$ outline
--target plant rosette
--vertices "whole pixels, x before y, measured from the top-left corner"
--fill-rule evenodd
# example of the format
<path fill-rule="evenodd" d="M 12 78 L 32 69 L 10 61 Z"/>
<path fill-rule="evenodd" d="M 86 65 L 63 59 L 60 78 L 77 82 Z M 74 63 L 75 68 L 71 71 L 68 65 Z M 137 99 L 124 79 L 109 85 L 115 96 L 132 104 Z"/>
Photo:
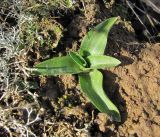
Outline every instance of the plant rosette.
<path fill-rule="evenodd" d="M 34 67 L 33 72 L 35 74 L 42 75 L 55 76 L 65 74 L 78 74 L 79 80 L 80 85 L 81 89 L 89 99 L 96 108 L 100 111 L 107 114 L 114 121 L 120 122 L 121 120 L 120 112 L 117 108 L 111 101 L 104 92 L 102 84 L 103 82 L 103 76 L 99 69 L 103 69 L 117 66 L 121 63 L 118 59 L 108 56 L 104 55 L 104 53 L 107 43 L 108 34 L 110 30 L 117 20 L 117 17 L 113 17 L 104 21 L 88 32 L 86 36 L 83 39 L 80 48 L 79 52 L 69 52 L 68 56 L 56 57 L 52 58 L 38 64 Z"/>

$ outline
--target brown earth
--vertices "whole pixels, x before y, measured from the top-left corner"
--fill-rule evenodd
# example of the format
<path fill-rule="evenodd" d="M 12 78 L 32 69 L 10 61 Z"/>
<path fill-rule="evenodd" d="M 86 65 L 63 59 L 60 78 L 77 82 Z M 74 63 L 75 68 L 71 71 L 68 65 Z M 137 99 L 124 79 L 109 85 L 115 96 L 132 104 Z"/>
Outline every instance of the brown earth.
<path fill-rule="evenodd" d="M 160 136 L 160 131 L 159 133 L 160 125 L 160 117 L 159 113 L 160 107 L 159 109 L 160 103 L 159 99 L 160 97 L 160 69 L 159 71 L 160 63 L 160 59 L 159 55 L 160 51 L 160 44 L 152 45 L 147 44 L 147 47 L 141 51 L 137 57 L 135 58 L 133 63 L 128 65 L 123 66 L 123 65 L 111 70 L 111 72 L 115 74 L 116 76 L 116 82 L 109 86 L 113 88 L 117 83 L 118 85 L 118 89 L 117 89 L 123 100 L 119 99 L 119 95 L 115 96 L 113 96 L 113 100 L 118 100 L 117 105 L 121 111 L 122 119 L 124 123 L 119 126 L 116 132 L 116 136 L 127 136 L 150 137 L 156 137 Z M 128 56 L 126 57 L 132 58 L 132 55 L 127 53 L 126 51 L 121 51 L 121 55 Z M 111 74 L 108 79 L 113 79 Z"/>

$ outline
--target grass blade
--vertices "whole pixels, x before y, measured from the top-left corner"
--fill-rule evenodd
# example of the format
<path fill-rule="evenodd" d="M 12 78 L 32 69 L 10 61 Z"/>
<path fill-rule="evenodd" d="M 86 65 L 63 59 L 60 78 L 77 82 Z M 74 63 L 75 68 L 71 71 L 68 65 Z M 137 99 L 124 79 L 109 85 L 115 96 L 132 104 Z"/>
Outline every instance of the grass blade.
<path fill-rule="evenodd" d="M 117 108 L 110 100 L 106 95 L 102 87 L 102 84 L 103 76 L 101 72 L 97 70 L 93 70 L 88 73 L 85 73 L 79 74 L 80 85 L 83 92 L 87 95 L 90 100 L 98 110 L 107 114 L 115 121 L 120 122 L 121 120 L 120 114 Z"/>
<path fill-rule="evenodd" d="M 81 44 L 80 53 L 81 56 L 86 57 L 90 55 L 100 55 L 104 54 L 104 52 L 107 42 L 108 34 L 111 28 L 115 23 L 117 21 L 117 17 L 114 17 L 110 18 L 106 20 L 98 25 L 93 29 L 87 33 L 87 34 L 84 38 Z"/>
<path fill-rule="evenodd" d="M 75 62 L 76 63 L 81 66 L 84 67 L 86 67 L 87 63 L 83 58 L 83 57 L 76 52 L 71 51 L 69 54 L 70 56 Z"/>
<path fill-rule="evenodd" d="M 82 72 L 84 68 L 76 63 L 75 62 L 70 56 L 64 56 L 62 57 L 56 57 L 52 59 L 47 60 L 35 66 L 35 68 L 33 72 L 34 74 L 41 75 L 50 75 L 54 76 L 68 73 L 69 74 L 76 74 Z"/>
<path fill-rule="evenodd" d="M 93 55 L 89 56 L 88 55 L 87 60 L 90 65 L 90 68 L 94 69 L 97 68 L 95 69 L 100 69 L 114 67 L 120 64 L 121 62 L 117 59 L 113 57 L 102 55 L 96 55 L 92 56 Z"/>

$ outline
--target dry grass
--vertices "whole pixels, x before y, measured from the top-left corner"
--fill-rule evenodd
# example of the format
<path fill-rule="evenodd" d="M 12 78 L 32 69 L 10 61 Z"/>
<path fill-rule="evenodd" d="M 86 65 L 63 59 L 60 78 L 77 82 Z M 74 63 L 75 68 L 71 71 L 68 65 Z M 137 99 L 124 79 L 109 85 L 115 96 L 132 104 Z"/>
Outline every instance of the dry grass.
<path fill-rule="evenodd" d="M 70 0 L 66 1 L 50 1 L 46 2 L 33 0 L 29 2 L 24 0 L 25 1 L 17 0 L 2 0 L 0 3 L 1 7 L 0 8 L 0 136 L 20 137 L 38 136 L 34 132 L 34 128 L 31 126 L 35 123 L 41 120 L 39 115 L 44 112 L 42 108 L 41 108 L 37 98 L 38 96 L 30 91 L 29 88 L 30 88 L 28 84 L 27 79 L 30 75 L 26 68 L 27 68 L 26 62 L 21 58 L 27 54 L 27 46 L 22 48 L 21 46 L 27 44 L 21 39 L 20 34 L 22 34 L 22 27 L 25 23 L 29 24 L 33 23 L 33 18 L 34 18 L 32 13 L 37 10 L 39 11 L 43 9 L 47 12 L 50 8 L 57 7 L 66 8 L 70 7 L 72 3 Z M 43 127 L 47 127 L 48 125 L 45 121 Z M 52 123 L 48 120 L 47 122 Z"/>

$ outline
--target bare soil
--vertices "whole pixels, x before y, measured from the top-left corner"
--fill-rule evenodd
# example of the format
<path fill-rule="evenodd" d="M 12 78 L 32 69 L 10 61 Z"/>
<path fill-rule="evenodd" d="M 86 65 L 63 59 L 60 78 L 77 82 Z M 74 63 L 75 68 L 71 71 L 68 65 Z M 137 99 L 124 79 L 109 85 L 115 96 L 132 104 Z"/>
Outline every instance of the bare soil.
<path fill-rule="evenodd" d="M 159 102 L 160 94 L 160 76 L 159 78 L 160 72 L 159 68 L 160 62 L 159 54 L 160 52 L 160 44 L 152 45 L 147 44 L 147 47 L 140 52 L 139 55 L 135 58 L 133 63 L 128 65 L 122 66 L 120 66 L 110 71 L 112 74 L 113 72 L 116 76 L 115 80 L 116 82 L 109 85 L 109 86 L 112 90 L 116 85 L 117 83 L 118 87 L 114 92 L 115 96 L 112 96 L 119 108 L 121 112 L 122 117 L 122 121 L 125 122 L 119 126 L 116 132 L 116 136 L 128 136 L 149 137 L 153 137 L 160 136 L 160 133 L 158 129 L 160 128 L 160 119 L 159 112 L 160 100 Z M 130 58 L 133 58 L 133 56 L 128 54 L 127 52 L 122 50 L 121 53 L 126 56 Z M 108 78 L 113 79 L 111 74 Z M 120 94 L 121 98 L 117 95 L 118 94 Z M 109 82 L 110 81 L 106 81 L 106 83 Z"/>

